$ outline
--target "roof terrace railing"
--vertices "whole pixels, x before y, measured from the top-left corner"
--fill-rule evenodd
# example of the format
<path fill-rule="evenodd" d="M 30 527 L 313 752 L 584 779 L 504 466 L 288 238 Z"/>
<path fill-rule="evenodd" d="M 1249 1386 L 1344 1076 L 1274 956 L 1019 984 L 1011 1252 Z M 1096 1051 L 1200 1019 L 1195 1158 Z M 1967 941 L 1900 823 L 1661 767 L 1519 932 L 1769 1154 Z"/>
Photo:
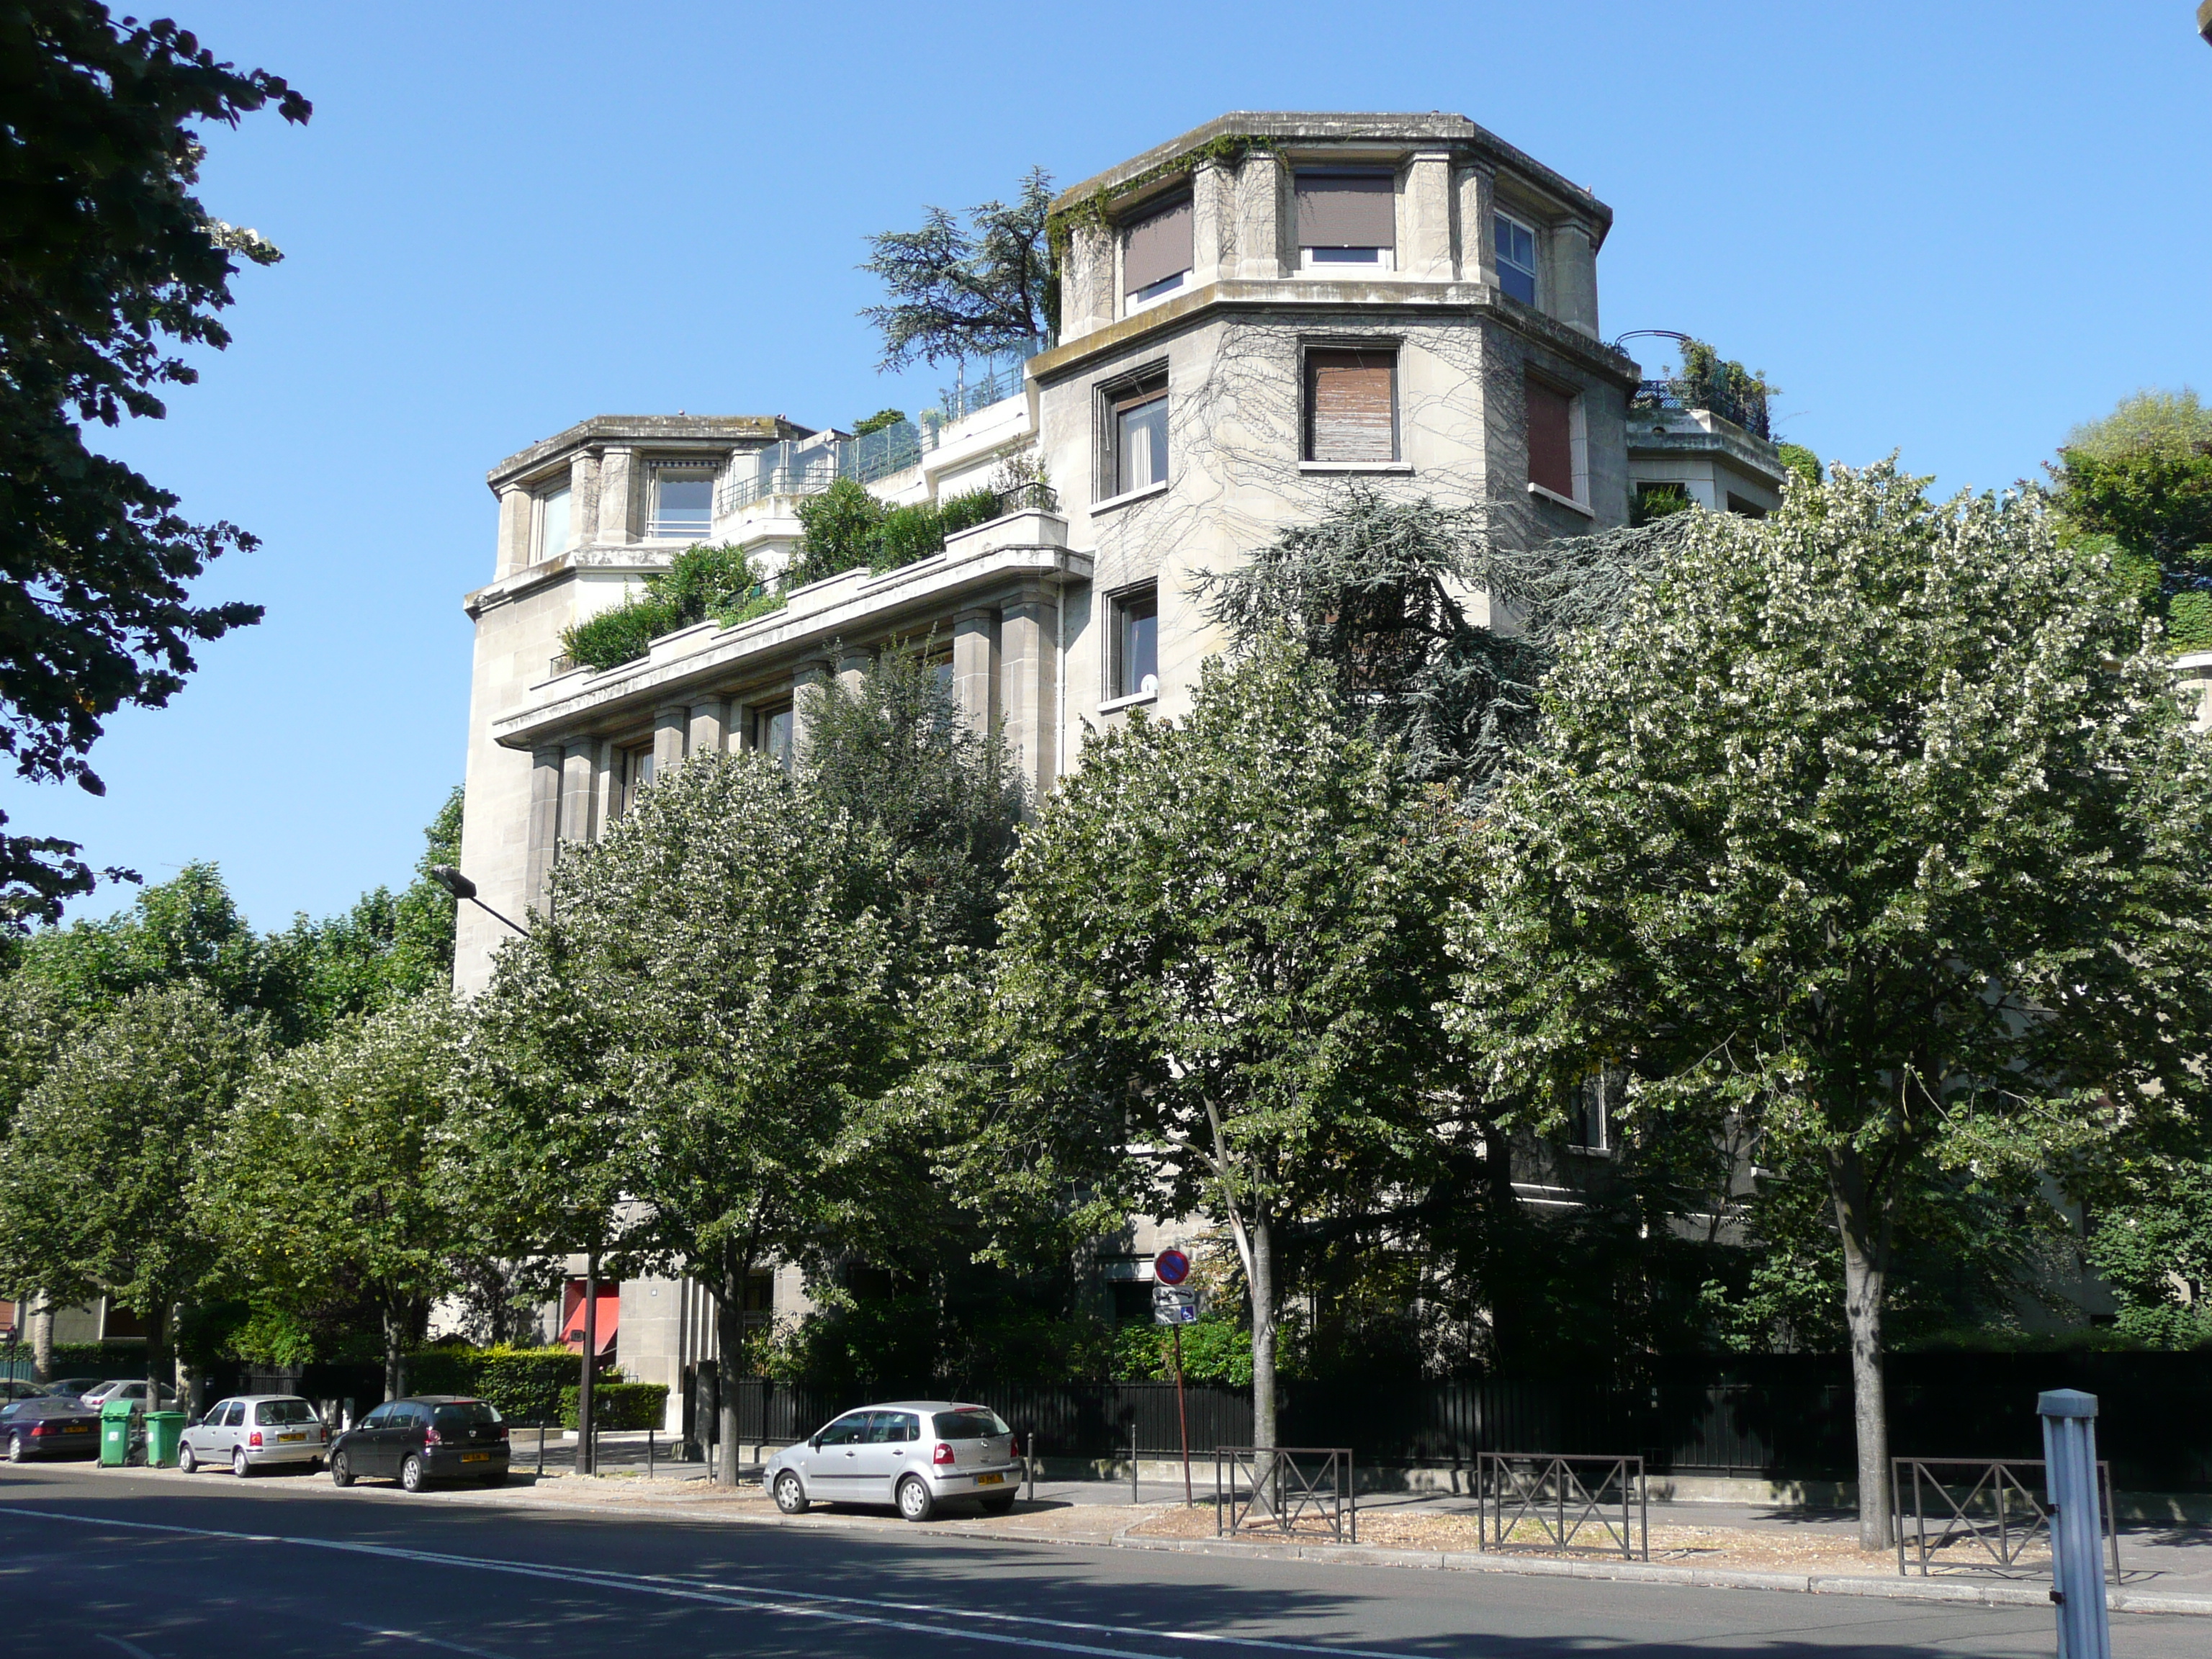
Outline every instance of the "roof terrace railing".
<path fill-rule="evenodd" d="M 1740 397 L 1723 385 L 1678 379 L 1644 381 L 1631 406 L 1637 410 L 1682 411 L 1702 410 L 1728 420 L 1759 439 L 1771 441 L 1767 400 L 1763 392 Z"/>

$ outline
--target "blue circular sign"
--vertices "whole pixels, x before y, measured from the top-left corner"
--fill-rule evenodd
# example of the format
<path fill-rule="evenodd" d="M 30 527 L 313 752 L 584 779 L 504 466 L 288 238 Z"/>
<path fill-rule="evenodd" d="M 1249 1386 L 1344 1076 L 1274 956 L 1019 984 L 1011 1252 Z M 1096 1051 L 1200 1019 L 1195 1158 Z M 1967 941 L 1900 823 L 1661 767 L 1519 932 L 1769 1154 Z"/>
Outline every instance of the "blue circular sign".
<path fill-rule="evenodd" d="M 1191 1264 L 1189 1259 L 1182 1250 L 1170 1248 L 1159 1253 L 1154 1261 L 1155 1275 L 1158 1282 L 1171 1286 L 1180 1285 L 1188 1278 Z"/>

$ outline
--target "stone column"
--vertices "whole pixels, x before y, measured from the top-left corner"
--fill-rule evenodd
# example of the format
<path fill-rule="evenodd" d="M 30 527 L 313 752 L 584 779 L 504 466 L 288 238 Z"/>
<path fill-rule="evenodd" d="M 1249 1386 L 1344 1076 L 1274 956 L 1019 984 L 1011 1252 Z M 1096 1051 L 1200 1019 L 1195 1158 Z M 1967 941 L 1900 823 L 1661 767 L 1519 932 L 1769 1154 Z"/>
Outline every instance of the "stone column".
<path fill-rule="evenodd" d="M 674 705 L 656 709 L 653 738 L 653 777 L 657 782 L 680 764 L 684 757 L 684 741 L 690 711 L 685 705 Z"/>
<path fill-rule="evenodd" d="M 1498 286 L 1493 232 L 1494 192 L 1492 175 L 1479 168 L 1461 172 L 1455 185 L 1458 199 L 1458 272 L 1460 281 Z"/>
<path fill-rule="evenodd" d="M 598 508 L 600 489 L 601 456 L 597 449 L 585 449 L 572 458 L 570 471 L 571 505 L 571 550 L 590 546 L 598 539 Z"/>
<path fill-rule="evenodd" d="M 583 741 L 568 744 L 563 753 L 557 837 L 566 842 L 588 842 L 597 838 L 597 742 Z"/>
<path fill-rule="evenodd" d="M 1546 239 L 1549 245 L 1552 290 L 1546 309 L 1562 323 L 1592 337 L 1599 337 L 1597 298 L 1593 240 L 1589 228 L 1575 222 L 1556 227 Z"/>
<path fill-rule="evenodd" d="M 1237 275 L 1237 195 L 1235 173 L 1218 162 L 1206 160 L 1192 170 L 1193 213 L 1193 268 L 1190 279 L 1193 288 Z"/>
<path fill-rule="evenodd" d="M 692 755 L 721 753 L 727 748 L 731 719 L 731 705 L 720 699 L 690 705 L 686 744 L 687 753 Z"/>
<path fill-rule="evenodd" d="M 498 491 L 499 522 L 495 576 L 503 578 L 526 567 L 530 562 L 533 499 L 529 492 L 518 484 L 507 484 Z"/>
<path fill-rule="evenodd" d="M 1000 702 L 1006 741 L 1033 812 L 1051 791 L 1055 775 L 1054 698 L 1056 689 L 1058 612 L 1054 595 L 1041 585 L 1031 585 L 1002 608 L 1000 634 Z"/>
<path fill-rule="evenodd" d="M 543 912 L 548 908 L 549 883 L 557 844 L 563 752 L 558 746 L 534 750 L 529 807 L 526 905 Z"/>
<path fill-rule="evenodd" d="M 963 714 L 980 733 L 987 735 L 995 727 L 1000 717 L 998 693 L 999 662 L 998 617 L 994 611 L 986 608 L 972 608 L 957 613 L 953 624 L 953 689 Z"/>
<path fill-rule="evenodd" d="M 1447 282 L 1453 278 L 1451 175 L 1451 158 L 1447 152 L 1417 153 L 1407 166 L 1398 201 L 1398 270 L 1421 281 Z"/>
<path fill-rule="evenodd" d="M 635 450 L 626 447 L 608 447 L 599 460 L 597 489 L 597 507 L 592 538 L 599 543 L 626 544 L 636 539 L 641 532 L 639 498 L 641 493 L 641 470 Z"/>

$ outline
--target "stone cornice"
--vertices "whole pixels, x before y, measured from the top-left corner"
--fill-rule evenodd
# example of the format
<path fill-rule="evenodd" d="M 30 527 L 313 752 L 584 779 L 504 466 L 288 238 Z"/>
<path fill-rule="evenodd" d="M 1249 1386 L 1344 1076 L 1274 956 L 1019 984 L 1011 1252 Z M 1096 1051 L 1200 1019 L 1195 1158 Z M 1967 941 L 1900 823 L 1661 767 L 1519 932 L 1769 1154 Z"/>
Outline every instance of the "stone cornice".
<path fill-rule="evenodd" d="M 677 549 L 668 544 L 611 544 L 579 549 L 526 568 L 463 595 L 464 611 L 473 620 L 487 611 L 510 602 L 532 590 L 585 570 L 607 570 L 626 574 L 643 574 L 668 568 Z"/>
<path fill-rule="evenodd" d="M 1039 385 L 1076 373 L 1104 357 L 1118 355 L 1151 335 L 1164 338 L 1194 326 L 1214 312 L 1310 312 L 1318 325 L 1343 317 L 1367 325 L 1441 310 L 1456 310 L 1492 319 L 1596 374 L 1631 389 L 1640 383 L 1641 368 L 1625 354 L 1480 283 L 1383 280 L 1357 281 L 1298 279 L 1218 281 L 1152 306 L 1031 358 L 1028 373 Z"/>
<path fill-rule="evenodd" d="M 812 435 L 814 429 L 792 423 L 781 416 L 602 416 L 588 418 L 507 458 L 487 473 L 487 483 L 494 489 L 537 469 L 566 452 L 596 444 L 641 444 L 675 450 L 697 448 L 720 453 L 738 444 L 760 445 Z"/>
<path fill-rule="evenodd" d="M 1443 113 L 1235 112 L 1224 115 L 1084 180 L 1062 192 L 1051 209 L 1057 216 L 1097 191 L 1113 189 L 1219 139 L 1256 138 L 1291 149 L 1304 144 L 1364 143 L 1448 151 L 1456 156 L 1507 168 L 1558 199 L 1561 207 L 1590 221 L 1595 242 L 1601 244 L 1613 219 L 1613 210 L 1590 192 L 1463 116 Z"/>

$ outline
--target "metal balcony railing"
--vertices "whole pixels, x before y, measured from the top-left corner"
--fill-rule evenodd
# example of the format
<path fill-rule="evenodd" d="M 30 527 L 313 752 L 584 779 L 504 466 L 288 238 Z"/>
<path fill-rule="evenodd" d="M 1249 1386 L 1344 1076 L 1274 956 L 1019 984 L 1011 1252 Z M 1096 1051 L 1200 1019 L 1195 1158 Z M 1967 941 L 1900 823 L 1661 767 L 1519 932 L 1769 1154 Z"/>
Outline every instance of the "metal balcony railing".
<path fill-rule="evenodd" d="M 1771 441 L 1767 400 L 1763 392 L 1741 398 L 1723 385 L 1677 379 L 1644 381 L 1631 406 L 1633 410 L 1664 411 L 1703 410 L 1729 421 L 1762 441 Z"/>

